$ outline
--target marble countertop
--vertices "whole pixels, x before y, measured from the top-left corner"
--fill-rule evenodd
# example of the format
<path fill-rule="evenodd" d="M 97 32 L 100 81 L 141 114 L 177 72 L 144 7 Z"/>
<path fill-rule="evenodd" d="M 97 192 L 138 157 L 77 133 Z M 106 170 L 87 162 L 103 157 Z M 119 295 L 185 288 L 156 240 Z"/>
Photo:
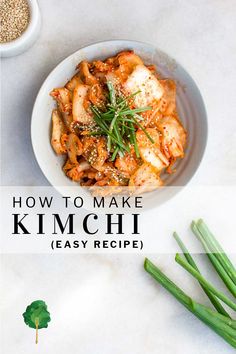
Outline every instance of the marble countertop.
<path fill-rule="evenodd" d="M 3 185 L 47 185 L 48 183 L 38 166 L 31 147 L 30 132 L 31 111 L 38 91 L 43 82 L 52 69 L 61 61 L 79 48 L 93 42 L 110 39 L 132 39 L 150 43 L 160 48 L 181 63 L 195 80 L 203 96 L 207 108 L 209 123 L 209 138 L 204 160 L 191 183 L 200 184 L 234 184 L 236 180 L 236 119 L 235 82 L 236 44 L 234 37 L 236 26 L 235 16 L 236 4 L 233 0 L 219 1 L 211 0 L 189 1 L 139 0 L 133 1 L 95 0 L 91 1 L 81 0 L 60 0 L 60 4 L 55 0 L 39 0 L 42 18 L 42 27 L 39 39 L 28 51 L 19 56 L 2 60 L 2 137 L 1 141 L 2 153 L 2 168 L 4 172 L 2 179 Z"/>
<path fill-rule="evenodd" d="M 236 351 L 226 343 L 190 313 L 148 275 L 143 271 L 143 256 L 137 255 L 35 255 L 3 255 L 1 263 L 1 270 L 5 273 L 1 279 L 3 289 L 1 296 L 1 320 L 4 325 L 1 331 L 3 339 L 1 344 L 2 354 L 34 354 L 39 353 L 56 354 L 111 354 L 129 353 L 136 354 L 232 354 Z M 160 266 L 163 271 L 197 301 L 207 304 L 208 302 L 197 282 L 174 262 L 174 255 L 150 255 L 150 259 Z M 48 328 L 39 331 L 39 345 L 35 345 L 35 331 L 27 327 L 24 323 L 22 315 L 27 305 L 38 298 L 46 301 L 52 318 Z M 194 257 L 201 268 L 208 269 L 204 274 L 223 290 L 222 282 L 211 274 L 210 268 L 205 256 Z M 236 256 L 231 259 L 236 261 Z"/>

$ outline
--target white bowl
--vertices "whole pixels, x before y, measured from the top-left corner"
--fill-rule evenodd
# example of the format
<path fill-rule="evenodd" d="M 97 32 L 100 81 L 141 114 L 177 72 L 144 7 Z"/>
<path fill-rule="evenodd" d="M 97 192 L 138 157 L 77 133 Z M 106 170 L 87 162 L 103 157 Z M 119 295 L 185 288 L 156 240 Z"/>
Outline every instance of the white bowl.
<path fill-rule="evenodd" d="M 67 178 L 62 170 L 62 166 L 64 159 L 56 156 L 50 144 L 51 111 L 55 106 L 53 99 L 49 96 L 49 92 L 56 87 L 64 86 L 67 80 L 74 75 L 76 65 L 82 60 L 86 59 L 89 61 L 96 59 L 112 56 L 121 50 L 132 49 L 143 59 L 145 63 L 154 63 L 157 67 L 164 77 L 172 78 L 177 81 L 177 108 L 183 124 L 188 133 L 188 141 L 185 158 L 178 161 L 175 174 L 164 174 L 165 185 L 175 187 L 173 188 L 166 188 L 145 194 L 145 199 L 150 206 L 155 206 L 164 202 L 178 192 L 180 188 L 176 188 L 176 186 L 183 186 L 188 183 L 198 168 L 203 156 L 207 140 L 207 119 L 205 107 L 199 90 L 190 75 L 184 70 L 180 64 L 158 49 L 148 44 L 134 41 L 122 40 L 112 40 L 93 44 L 79 50 L 61 62 L 49 75 L 43 84 L 39 92 L 35 102 L 32 115 L 31 134 L 33 149 L 39 165 L 48 180 L 60 193 L 64 194 L 68 193 L 73 195 L 82 193 L 82 187 L 77 189 L 70 190 L 70 186 L 78 186 L 73 182 Z"/>
<path fill-rule="evenodd" d="M 38 37 L 40 30 L 41 24 L 41 20 L 40 13 L 38 5 L 37 0 L 28 0 L 29 7 L 30 13 L 30 20 L 28 26 L 21 36 L 14 40 L 10 42 L 6 43 L 1 43 L 0 48 L 0 52 L 2 57 L 9 57 L 17 55 L 22 53 L 27 50 L 30 46 L 32 46 Z"/>

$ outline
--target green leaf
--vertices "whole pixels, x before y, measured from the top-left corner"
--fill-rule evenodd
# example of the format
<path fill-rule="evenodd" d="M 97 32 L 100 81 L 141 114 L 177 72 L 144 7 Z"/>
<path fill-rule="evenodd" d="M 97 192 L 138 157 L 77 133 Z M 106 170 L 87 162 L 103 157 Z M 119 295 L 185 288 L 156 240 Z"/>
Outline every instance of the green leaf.
<path fill-rule="evenodd" d="M 27 306 L 26 310 L 23 314 L 24 322 L 31 328 L 37 329 L 36 330 L 36 343 L 38 343 L 38 329 L 47 328 L 48 326 L 48 322 L 50 322 L 51 318 L 50 319 L 50 314 L 47 309 L 47 306 L 45 302 L 41 300 L 37 300 L 33 302 L 28 306 Z"/>

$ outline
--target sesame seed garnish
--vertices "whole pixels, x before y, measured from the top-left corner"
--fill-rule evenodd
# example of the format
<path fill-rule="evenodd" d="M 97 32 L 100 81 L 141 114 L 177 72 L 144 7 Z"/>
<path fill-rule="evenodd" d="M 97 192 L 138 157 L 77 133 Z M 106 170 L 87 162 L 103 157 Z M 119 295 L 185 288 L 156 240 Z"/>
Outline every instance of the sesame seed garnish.
<path fill-rule="evenodd" d="M 30 18 L 30 14 L 28 2 L 25 0 L 0 0 L 0 20 L 1 18 L 0 27 L 0 43 L 5 43 L 10 42 L 21 36 L 26 29 L 29 23 Z"/>

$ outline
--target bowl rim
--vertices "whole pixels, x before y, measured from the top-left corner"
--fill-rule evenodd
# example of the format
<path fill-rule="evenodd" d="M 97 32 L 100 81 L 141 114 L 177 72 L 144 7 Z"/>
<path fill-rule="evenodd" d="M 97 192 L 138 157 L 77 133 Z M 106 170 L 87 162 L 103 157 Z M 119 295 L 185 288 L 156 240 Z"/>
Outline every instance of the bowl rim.
<path fill-rule="evenodd" d="M 27 0 L 28 6 L 29 6 L 30 16 L 29 23 L 28 25 L 22 34 L 17 38 L 9 42 L 3 43 L 1 43 L 1 53 L 7 53 L 8 51 L 17 50 L 29 41 L 35 30 L 40 19 L 40 13 L 38 4 L 37 0 Z"/>
<path fill-rule="evenodd" d="M 94 42 L 80 47 L 74 52 L 69 55 L 62 60 L 51 70 L 42 84 L 35 99 L 32 111 L 31 118 L 31 142 L 36 160 L 43 174 L 46 178 L 50 185 L 54 187 L 60 194 L 63 194 L 63 190 L 65 186 L 61 184 L 52 184 L 45 170 L 41 165 L 37 157 L 36 147 L 33 140 L 34 130 L 34 118 L 36 107 L 36 103 L 41 94 L 44 90 L 44 86 L 49 76 L 55 72 L 63 64 L 65 60 L 69 60 L 71 58 L 80 51 L 89 47 L 95 47 L 99 44 L 105 43 L 110 44 L 117 42 L 124 43 L 124 46 L 131 43 L 150 47 L 153 51 L 157 50 L 162 53 L 168 56 L 168 58 L 172 59 L 176 64 L 180 66 L 182 71 L 188 75 L 191 78 L 195 88 L 197 89 L 199 97 L 201 101 L 205 120 L 205 125 L 204 130 L 205 134 L 204 139 L 204 143 L 201 147 L 201 151 L 198 157 L 197 161 L 191 174 L 186 180 L 185 178 L 183 185 L 176 186 L 178 191 L 166 200 L 163 201 L 162 204 L 171 199 L 180 191 L 190 182 L 197 172 L 203 160 L 207 145 L 208 141 L 208 131 L 209 127 L 208 122 L 208 117 L 206 107 L 201 93 L 196 83 L 195 78 L 193 78 L 177 60 L 167 52 L 154 45 L 147 42 L 125 39 L 112 39 L 108 40 L 103 40 Z M 152 192 L 145 193 L 145 194 L 154 193 Z M 173 184 L 168 186 L 173 187 Z M 70 186 L 73 187 L 73 184 Z"/>

